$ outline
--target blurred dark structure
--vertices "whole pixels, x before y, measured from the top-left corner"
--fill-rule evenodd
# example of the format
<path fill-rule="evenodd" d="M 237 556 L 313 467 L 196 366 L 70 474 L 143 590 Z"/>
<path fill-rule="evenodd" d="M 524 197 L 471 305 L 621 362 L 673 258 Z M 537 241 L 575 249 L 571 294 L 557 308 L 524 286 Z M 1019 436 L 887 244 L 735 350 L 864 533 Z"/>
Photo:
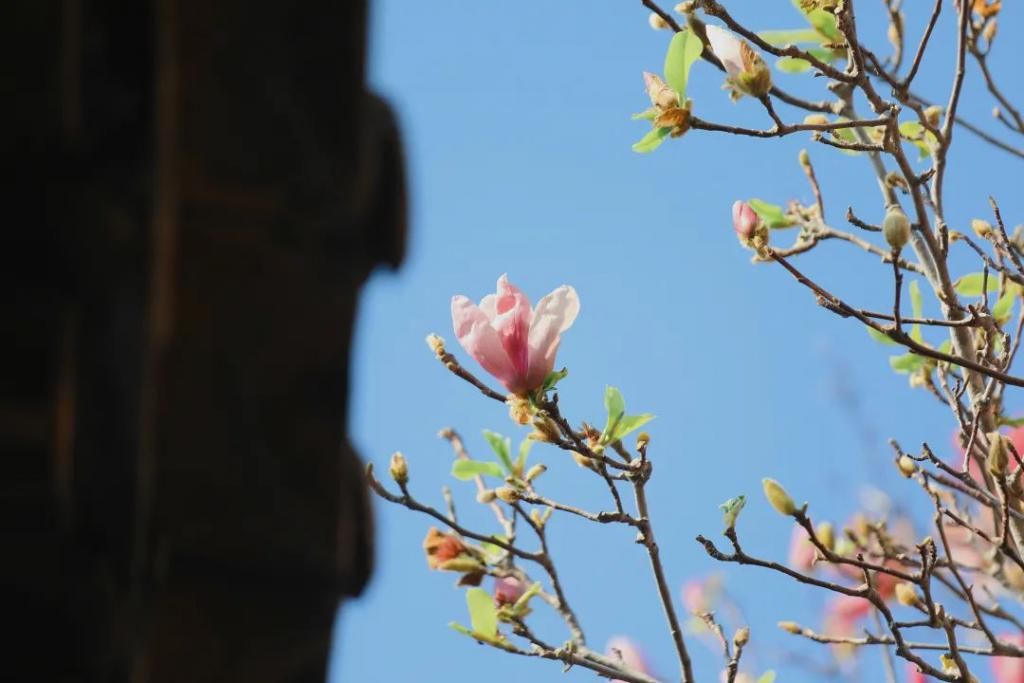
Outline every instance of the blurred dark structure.
<path fill-rule="evenodd" d="M 399 265 L 404 243 L 404 189 L 399 137 L 389 108 L 364 90 L 366 1 L 150 0 L 10 0 L 0 5 L 5 173 L 0 273 L 5 302 L 0 350 L 0 432 L 4 617 L 3 678 L 11 681 L 258 682 L 324 680 L 337 599 L 360 592 L 371 569 L 371 533 L 360 463 L 346 441 L 349 346 L 360 285 L 377 264 Z"/>

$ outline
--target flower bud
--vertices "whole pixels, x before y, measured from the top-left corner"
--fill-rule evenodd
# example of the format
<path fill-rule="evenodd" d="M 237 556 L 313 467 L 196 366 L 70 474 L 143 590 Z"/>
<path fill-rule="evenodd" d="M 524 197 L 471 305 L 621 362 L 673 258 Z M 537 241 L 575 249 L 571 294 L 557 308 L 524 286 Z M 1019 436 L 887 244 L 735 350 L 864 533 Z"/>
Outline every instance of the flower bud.
<path fill-rule="evenodd" d="M 643 72 L 644 83 L 646 92 L 653 106 L 663 110 L 678 108 L 680 104 L 678 92 L 666 83 L 658 76 L 650 72 Z"/>
<path fill-rule="evenodd" d="M 810 161 L 809 154 L 806 149 L 801 149 L 798 156 L 798 160 L 801 165 L 806 168 L 810 166 Z"/>
<path fill-rule="evenodd" d="M 477 502 L 483 504 L 488 504 L 492 502 L 496 499 L 496 492 L 492 489 L 484 489 L 479 491 L 476 497 Z"/>
<path fill-rule="evenodd" d="M 744 646 L 749 642 L 750 634 L 750 629 L 744 626 L 736 630 L 733 639 L 733 643 L 738 649 Z"/>
<path fill-rule="evenodd" d="M 993 19 L 987 23 L 982 31 L 982 36 L 987 43 L 991 44 L 996 36 L 998 29 L 998 24 L 996 19 Z"/>
<path fill-rule="evenodd" d="M 652 12 L 647 19 L 650 27 L 655 30 L 660 30 L 669 28 L 668 24 L 659 14 Z"/>
<path fill-rule="evenodd" d="M 742 42 L 740 47 L 743 69 L 737 78 L 737 83 L 741 90 L 752 96 L 760 98 L 766 96 L 772 87 L 771 69 L 763 59 L 746 42 Z"/>
<path fill-rule="evenodd" d="M 542 412 L 533 417 L 532 424 L 534 431 L 527 437 L 533 440 L 550 443 L 558 442 L 560 438 L 560 433 L 557 425 L 546 413 Z"/>
<path fill-rule="evenodd" d="M 897 460 L 896 464 L 901 474 L 906 478 L 910 478 L 916 472 L 917 468 L 916 464 L 913 459 L 906 455 L 902 455 Z"/>
<path fill-rule="evenodd" d="M 897 251 L 903 248 L 910 239 L 911 228 L 909 219 L 903 211 L 898 207 L 892 207 L 887 212 L 883 221 L 883 234 L 887 242 L 891 248 Z"/>
<path fill-rule="evenodd" d="M 997 432 L 992 432 L 988 434 L 989 445 L 986 463 L 987 468 L 990 473 L 997 477 L 1005 476 L 1009 462 L 1009 457 L 1007 453 L 1007 447 L 1003 435 Z"/>
<path fill-rule="evenodd" d="M 779 628 L 791 634 L 797 635 L 801 634 L 803 630 L 801 626 L 797 623 L 792 621 L 780 621 L 777 625 Z"/>
<path fill-rule="evenodd" d="M 931 105 L 923 110 L 923 113 L 926 120 L 930 125 L 937 128 L 940 123 L 943 110 L 941 106 L 937 105 Z"/>
<path fill-rule="evenodd" d="M 745 241 L 752 239 L 756 232 L 758 225 L 760 219 L 750 206 L 745 202 L 738 200 L 733 203 L 732 212 L 733 228 L 739 238 Z"/>
<path fill-rule="evenodd" d="M 595 469 L 595 465 L 592 459 L 587 457 L 576 451 L 572 451 L 571 455 L 576 464 L 582 467 L 593 470 Z"/>
<path fill-rule="evenodd" d="M 531 482 L 545 472 L 547 469 L 546 465 L 539 463 L 530 468 L 527 472 L 525 476 L 525 482 Z"/>
<path fill-rule="evenodd" d="M 772 506 L 781 514 L 785 516 L 792 516 L 796 513 L 797 509 L 793 500 L 780 484 L 772 478 L 764 478 L 762 481 L 764 494 Z"/>
<path fill-rule="evenodd" d="M 444 339 L 437 335 L 432 333 L 426 337 L 426 342 L 428 346 L 434 353 L 440 359 L 446 352 Z"/>
<path fill-rule="evenodd" d="M 834 549 L 835 544 L 834 527 L 832 523 L 828 522 L 821 522 L 816 529 L 816 536 L 822 545 L 826 548 L 831 551 Z"/>
<path fill-rule="evenodd" d="M 494 586 L 494 596 L 495 602 L 498 606 L 515 603 L 525 592 L 527 587 L 525 583 L 512 575 L 495 580 Z"/>
<path fill-rule="evenodd" d="M 390 458 L 389 474 L 394 481 L 401 486 L 406 484 L 409 478 L 407 461 L 401 452 L 395 452 Z"/>
<path fill-rule="evenodd" d="M 650 435 L 646 432 L 641 431 L 637 436 L 636 443 L 636 450 L 641 451 L 648 447 L 650 440 Z"/>
<path fill-rule="evenodd" d="M 825 115 L 821 114 L 810 114 L 805 117 L 803 121 L 804 125 L 821 125 L 821 126 L 829 124 L 829 120 Z"/>
<path fill-rule="evenodd" d="M 466 551 L 466 547 L 457 536 L 439 531 L 436 527 L 430 527 L 423 543 L 423 548 L 427 557 L 428 566 L 432 569 L 439 569 L 445 563 L 460 556 Z"/>
<path fill-rule="evenodd" d="M 519 499 L 519 494 L 517 490 L 510 486 L 501 486 L 494 490 L 496 497 L 504 502 L 511 504 L 517 502 Z"/>
<path fill-rule="evenodd" d="M 696 2 L 693 0 L 689 0 L 677 4 L 674 8 L 674 10 L 679 13 L 685 15 L 691 14 L 695 10 L 696 6 Z"/>
<path fill-rule="evenodd" d="M 986 240 L 991 238 L 993 233 L 992 225 L 989 222 L 982 219 L 971 219 L 971 226 L 972 229 L 978 237 Z"/>
<path fill-rule="evenodd" d="M 895 594 L 898 602 L 905 606 L 912 607 L 920 604 L 920 599 L 913 585 L 906 582 L 896 583 L 895 590 Z"/>

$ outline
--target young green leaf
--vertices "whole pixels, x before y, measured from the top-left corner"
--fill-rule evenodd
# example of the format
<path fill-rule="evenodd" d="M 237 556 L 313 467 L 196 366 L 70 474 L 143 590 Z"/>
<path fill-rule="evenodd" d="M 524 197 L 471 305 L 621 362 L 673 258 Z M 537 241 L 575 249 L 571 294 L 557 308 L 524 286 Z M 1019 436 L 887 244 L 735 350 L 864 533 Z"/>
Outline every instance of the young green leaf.
<path fill-rule="evenodd" d="M 923 301 L 919 285 L 916 280 L 911 280 L 909 284 L 909 293 L 911 301 L 913 317 L 918 318 L 923 318 Z M 916 324 L 912 326 L 910 333 L 911 338 L 919 343 L 923 343 L 923 336 L 920 324 Z"/>
<path fill-rule="evenodd" d="M 954 286 L 957 293 L 966 296 L 983 296 L 982 290 L 984 279 L 983 273 L 973 273 L 964 276 L 955 281 Z M 999 290 L 998 279 L 990 273 L 988 278 L 987 287 L 989 293 L 994 292 Z"/>
<path fill-rule="evenodd" d="M 666 54 L 664 68 L 665 81 L 679 94 L 680 104 L 685 104 L 688 79 L 690 70 L 695 61 L 700 58 L 703 48 L 702 41 L 689 30 L 684 30 L 676 33 L 671 40 Z"/>
<path fill-rule="evenodd" d="M 723 513 L 723 520 L 727 530 L 734 527 L 739 514 L 745 505 L 745 495 L 741 495 L 729 499 L 719 506 Z"/>
<path fill-rule="evenodd" d="M 758 678 L 757 683 L 775 683 L 776 677 L 776 672 L 773 670 L 769 670 L 765 672 Z"/>
<path fill-rule="evenodd" d="M 513 467 L 510 453 L 511 449 L 511 439 L 496 433 L 489 430 L 484 430 L 483 435 L 488 442 L 492 450 L 496 455 L 508 473 L 512 473 Z"/>
<path fill-rule="evenodd" d="M 644 414 L 625 416 L 620 420 L 616 428 L 613 437 L 608 441 L 613 441 L 620 440 L 627 435 L 656 417 L 648 412 Z"/>
<path fill-rule="evenodd" d="M 991 313 L 994 319 L 1001 325 L 1006 323 L 1009 319 L 1013 309 L 1013 305 L 1016 297 L 1011 291 L 1008 291 L 1001 296 L 993 307 Z"/>
<path fill-rule="evenodd" d="M 830 42 L 838 42 L 840 35 L 838 31 L 836 19 L 834 15 L 824 10 L 816 8 L 811 4 L 808 9 L 804 9 L 804 4 L 799 0 L 792 0 L 793 5 L 804 14 L 808 21 L 821 36 Z"/>
<path fill-rule="evenodd" d="M 501 466 L 495 462 L 486 462 L 467 459 L 458 459 L 453 462 L 451 473 L 454 478 L 464 481 L 477 476 L 492 476 L 500 479 L 504 478 L 505 473 Z"/>
<path fill-rule="evenodd" d="M 778 229 L 792 226 L 795 223 L 785 215 L 785 211 L 782 207 L 762 200 L 757 198 L 750 198 L 747 203 L 750 207 L 765 223 L 769 228 Z"/>
<path fill-rule="evenodd" d="M 792 29 L 790 30 L 779 30 L 763 31 L 758 34 L 764 41 L 775 46 L 782 47 L 791 44 L 807 43 L 811 42 L 816 43 L 821 43 L 821 35 L 816 31 L 812 29 Z"/>
<path fill-rule="evenodd" d="M 563 368 L 560 370 L 553 370 L 546 376 L 541 388 L 541 393 L 554 389 L 561 380 L 565 378 L 568 374 L 567 368 Z"/>
<path fill-rule="evenodd" d="M 515 465 L 514 474 L 521 477 L 524 472 L 527 459 L 532 446 L 535 442 L 529 439 L 524 439 L 519 446 L 517 459 Z"/>
<path fill-rule="evenodd" d="M 631 117 L 632 120 L 652 120 L 657 117 L 658 113 L 658 109 L 654 107 L 650 107 L 642 112 L 632 114 Z"/>
<path fill-rule="evenodd" d="M 606 386 L 606 390 L 604 396 L 604 402 L 607 415 L 606 424 L 602 433 L 601 439 L 601 443 L 604 444 L 611 442 L 620 422 L 624 416 L 625 412 L 625 403 L 624 398 L 621 393 L 616 387 Z"/>
<path fill-rule="evenodd" d="M 911 353 L 890 357 L 889 361 L 892 369 L 899 373 L 906 374 L 910 374 L 924 367 L 927 363 L 926 359 L 922 356 Z"/>
<path fill-rule="evenodd" d="M 498 617 L 493 598 L 486 590 L 479 588 L 470 588 L 466 594 L 466 600 L 471 622 L 472 632 L 491 640 L 497 636 Z"/>
<path fill-rule="evenodd" d="M 787 73 L 796 74 L 803 73 L 811 69 L 811 63 L 803 59 L 791 57 L 782 57 L 777 60 L 775 65 L 778 70 Z"/>
<path fill-rule="evenodd" d="M 637 142 L 632 145 L 632 151 L 639 153 L 648 153 L 653 151 L 659 147 L 665 138 L 670 133 L 670 128 L 654 128 L 646 134 Z"/>
<path fill-rule="evenodd" d="M 868 333 L 875 341 L 885 345 L 897 345 L 897 343 L 885 334 L 873 328 L 865 326 L 865 328 Z"/>

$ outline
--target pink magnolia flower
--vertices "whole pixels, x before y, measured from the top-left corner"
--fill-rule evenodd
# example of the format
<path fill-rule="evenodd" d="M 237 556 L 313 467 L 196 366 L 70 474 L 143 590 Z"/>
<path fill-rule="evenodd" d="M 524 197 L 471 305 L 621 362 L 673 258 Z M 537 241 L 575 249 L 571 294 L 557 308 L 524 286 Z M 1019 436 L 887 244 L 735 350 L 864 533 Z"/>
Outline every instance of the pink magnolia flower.
<path fill-rule="evenodd" d="M 816 550 L 811 542 L 806 530 L 795 524 L 790 542 L 788 558 L 788 564 L 792 568 L 805 573 L 811 571 L 814 567 L 816 556 Z"/>
<path fill-rule="evenodd" d="M 745 202 L 738 200 L 733 203 L 732 212 L 733 228 L 739 237 L 745 240 L 749 240 L 754 236 L 758 223 L 758 216 L 749 205 Z"/>
<path fill-rule="evenodd" d="M 573 287 L 563 285 L 541 299 L 533 309 L 529 300 L 520 289 L 508 281 L 507 274 L 498 279 L 496 293 L 484 297 L 478 306 L 462 295 L 453 297 L 451 306 L 454 331 L 464 349 L 489 373 L 501 382 L 511 393 L 522 395 L 538 388 L 553 368 L 561 334 L 573 324 L 581 306 Z"/>
<path fill-rule="evenodd" d="M 621 661 L 625 667 L 633 671 L 649 675 L 653 675 L 644 653 L 638 645 L 630 638 L 623 636 L 616 636 L 609 639 L 606 649 L 607 655 L 613 659 Z M 612 683 L 624 683 L 620 680 L 613 679 Z"/>
<path fill-rule="evenodd" d="M 703 581 L 694 579 L 689 581 L 684 584 L 681 591 L 682 601 L 685 607 L 691 614 L 698 615 L 702 614 L 710 610 L 710 601 Z"/>
<path fill-rule="evenodd" d="M 991 662 L 995 683 L 1021 683 L 1024 679 L 1024 658 L 1018 657 L 993 657 Z M 1019 646 L 1024 647 L 1024 637 L 1017 635 L 1005 635 L 1000 639 Z"/>
<path fill-rule="evenodd" d="M 526 587 L 522 581 L 513 576 L 509 576 L 494 580 L 494 596 L 496 604 L 500 606 L 506 604 L 514 603 L 524 594 Z"/>

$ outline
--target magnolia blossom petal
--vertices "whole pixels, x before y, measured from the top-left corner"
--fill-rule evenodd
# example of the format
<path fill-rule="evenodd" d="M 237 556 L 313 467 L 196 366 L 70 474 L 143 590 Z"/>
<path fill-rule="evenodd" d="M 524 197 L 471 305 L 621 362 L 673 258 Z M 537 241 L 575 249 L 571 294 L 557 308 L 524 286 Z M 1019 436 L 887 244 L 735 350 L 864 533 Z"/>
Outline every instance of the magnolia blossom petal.
<path fill-rule="evenodd" d="M 1021 683 L 1024 679 L 1024 658 L 1018 657 L 993 657 L 991 663 L 995 683 Z M 1024 638 L 1018 635 L 1011 635 L 999 638 L 1017 645 L 1024 647 Z"/>
<path fill-rule="evenodd" d="M 735 77 L 743 70 L 742 47 L 741 41 L 732 33 L 717 26 L 708 24 L 706 28 L 706 33 L 712 51 L 722 63 L 729 77 Z"/>
<path fill-rule="evenodd" d="M 496 297 L 494 301 L 494 315 L 490 323 L 498 332 L 504 349 L 518 376 L 525 377 L 528 373 L 530 358 L 529 339 L 532 316 L 529 300 L 519 288 L 509 282 L 507 275 L 503 275 L 498 279 Z"/>
<path fill-rule="evenodd" d="M 561 333 L 567 330 L 574 322 L 580 310 L 580 303 L 575 289 L 571 286 L 563 285 L 541 299 L 533 312 L 533 318 L 529 333 L 529 369 L 525 384 L 532 388 L 540 385 L 553 368 Z"/>
<path fill-rule="evenodd" d="M 732 212 L 733 228 L 739 237 L 748 240 L 753 237 L 757 227 L 758 221 L 758 216 L 748 204 L 740 200 L 738 200 L 733 203 Z"/>
<path fill-rule="evenodd" d="M 812 570 L 814 566 L 816 557 L 816 551 L 805 529 L 795 524 L 790 542 L 788 561 L 790 567 L 806 573 Z"/>
<path fill-rule="evenodd" d="M 484 311 L 464 296 L 456 296 L 452 298 L 451 308 L 454 331 L 461 345 L 485 370 L 496 378 L 511 391 L 516 391 L 513 387 L 518 385 L 518 377 L 514 366 L 505 350 L 500 334 L 491 324 L 491 320 Z"/>

